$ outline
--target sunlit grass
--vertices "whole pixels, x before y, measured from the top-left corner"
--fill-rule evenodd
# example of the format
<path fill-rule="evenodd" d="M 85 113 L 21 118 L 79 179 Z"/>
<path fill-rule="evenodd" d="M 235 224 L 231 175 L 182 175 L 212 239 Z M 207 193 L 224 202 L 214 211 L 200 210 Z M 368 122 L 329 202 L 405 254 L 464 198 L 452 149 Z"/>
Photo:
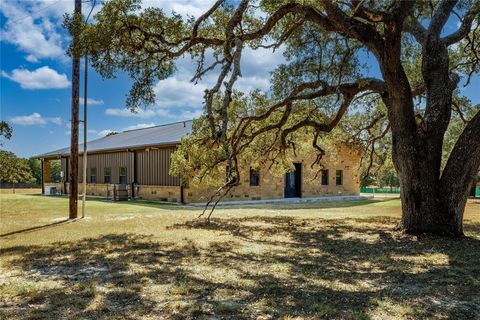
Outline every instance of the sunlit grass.
<path fill-rule="evenodd" d="M 459 241 L 426 236 L 417 238 L 402 235 L 394 231 L 400 215 L 400 200 L 294 204 L 218 208 L 210 224 L 196 218 L 202 209 L 187 206 L 169 205 L 147 202 L 125 202 L 87 201 L 87 218 L 71 222 L 63 222 L 67 216 L 68 199 L 23 195 L 0 195 L 0 319 L 120 318 L 125 319 L 183 319 L 187 318 L 212 319 L 472 319 L 480 317 L 480 203 L 469 202 L 465 217 L 466 238 Z"/>

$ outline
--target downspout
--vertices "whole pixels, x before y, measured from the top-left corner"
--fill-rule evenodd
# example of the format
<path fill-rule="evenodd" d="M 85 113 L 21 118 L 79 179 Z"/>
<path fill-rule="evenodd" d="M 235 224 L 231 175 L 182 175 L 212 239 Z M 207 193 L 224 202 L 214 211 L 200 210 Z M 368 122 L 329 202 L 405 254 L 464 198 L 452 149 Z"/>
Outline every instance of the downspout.
<path fill-rule="evenodd" d="M 133 152 L 133 180 L 131 184 L 131 189 L 132 199 L 135 199 L 136 197 L 135 190 L 135 186 L 136 186 L 138 182 L 137 179 L 138 175 L 137 158 L 138 156 L 136 151 L 135 150 L 130 152 Z"/>
<path fill-rule="evenodd" d="M 41 185 L 42 195 L 45 195 L 44 177 L 44 158 L 41 158 Z"/>
<path fill-rule="evenodd" d="M 65 170 L 61 170 L 63 171 L 62 182 L 62 194 L 67 194 L 66 189 L 67 191 L 66 184 L 67 168 L 68 158 L 61 156 L 60 159 L 62 165 L 64 159 L 66 164 L 65 166 Z"/>

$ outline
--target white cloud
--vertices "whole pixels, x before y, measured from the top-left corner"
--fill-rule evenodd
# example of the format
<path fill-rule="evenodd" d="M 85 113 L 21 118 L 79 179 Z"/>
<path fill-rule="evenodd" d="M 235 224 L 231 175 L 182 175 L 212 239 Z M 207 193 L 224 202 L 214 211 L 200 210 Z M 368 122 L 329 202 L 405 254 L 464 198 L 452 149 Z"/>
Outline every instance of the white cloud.
<path fill-rule="evenodd" d="M 111 133 L 116 131 L 110 129 L 106 129 L 104 130 L 103 130 L 97 133 L 98 135 L 98 136 L 102 137 L 106 136 Z"/>
<path fill-rule="evenodd" d="M 99 99 L 97 100 L 98 99 L 88 98 L 87 96 L 87 105 L 103 105 L 104 103 L 105 102 L 101 99 Z M 80 97 L 80 101 L 83 105 L 83 101 L 85 99 L 82 97 Z"/>
<path fill-rule="evenodd" d="M 247 93 L 253 90 L 258 89 L 259 89 L 265 92 L 269 90 L 271 85 L 269 79 L 262 77 L 254 76 L 250 76 L 252 77 L 239 77 L 235 85 L 236 89 Z"/>
<path fill-rule="evenodd" d="M 188 111 L 182 111 L 178 117 L 178 120 L 190 120 L 195 119 L 201 116 L 203 112 L 202 110 Z"/>
<path fill-rule="evenodd" d="M 215 1 L 213 0 L 183 0 L 169 1 L 147 0 L 142 0 L 142 8 L 153 7 L 159 7 L 163 9 L 166 14 L 170 14 L 174 11 L 178 14 L 180 14 L 185 17 L 190 16 L 198 17 L 211 8 Z"/>
<path fill-rule="evenodd" d="M 201 108 L 204 98 L 204 92 L 207 88 L 204 84 L 200 83 L 196 85 L 188 80 L 182 80 L 175 77 L 170 77 L 161 81 L 160 81 L 155 85 L 154 90 L 157 101 L 156 103 L 159 108 L 183 108 L 187 107 L 192 108 Z"/>
<path fill-rule="evenodd" d="M 248 77 L 255 76 L 264 78 L 268 80 L 270 79 L 270 72 L 274 71 L 276 67 L 285 62 L 286 61 L 283 55 L 285 49 L 282 45 L 281 47 L 274 51 L 272 49 L 260 48 L 255 50 L 251 48 L 247 47 L 243 50 L 242 55 L 241 65 L 242 77 Z"/>
<path fill-rule="evenodd" d="M 132 113 L 126 109 L 118 109 L 110 108 L 105 111 L 105 114 L 113 116 L 136 117 L 145 119 L 159 117 L 178 120 L 190 119 L 198 117 L 202 113 L 204 102 L 204 93 L 206 89 L 213 87 L 217 79 L 219 69 L 215 70 L 207 74 L 199 83 L 195 84 L 190 81 L 195 71 L 195 63 L 192 62 L 189 57 L 184 57 L 179 60 L 177 64 L 177 72 L 172 76 L 156 83 L 154 89 L 156 96 L 156 104 L 136 113 Z M 235 85 L 235 89 L 245 92 L 249 92 L 256 89 L 259 89 L 266 92 L 270 89 L 270 84 L 271 72 L 280 64 L 284 62 L 283 51 L 283 47 L 274 52 L 268 49 L 262 49 L 254 50 L 246 48 L 245 53 L 242 59 L 242 77 L 239 77 Z"/>
<path fill-rule="evenodd" d="M 153 123 L 140 123 L 135 125 L 129 126 L 123 129 L 122 131 L 126 131 L 133 130 L 142 129 L 155 126 L 156 125 L 152 122 Z"/>
<path fill-rule="evenodd" d="M 20 116 L 12 117 L 10 120 L 12 123 L 20 125 L 45 125 L 48 121 L 42 117 L 39 113 L 33 113 L 33 114 L 26 116 Z"/>
<path fill-rule="evenodd" d="M 62 123 L 62 119 L 59 117 L 52 117 L 52 118 L 40 116 L 42 115 L 36 112 L 35 112 L 30 115 L 23 116 L 19 116 L 11 117 L 10 120 L 13 123 L 19 125 L 45 125 L 50 122 L 59 125 L 63 124 Z"/>
<path fill-rule="evenodd" d="M 19 83 L 22 88 L 27 89 L 61 89 L 66 88 L 70 86 L 70 82 L 68 79 L 66 74 L 59 74 L 56 70 L 50 69 L 47 65 L 32 71 L 25 69 L 15 69 L 9 74 L 3 71 L 2 70 L 1 75 L 15 82 Z"/>
<path fill-rule="evenodd" d="M 134 113 L 129 110 L 125 108 L 108 108 L 104 111 L 106 115 L 115 116 L 128 117 L 149 118 L 156 116 L 156 112 L 150 109 L 143 110 L 145 109 L 141 109 Z"/>
<path fill-rule="evenodd" d="M 59 117 L 56 117 L 48 119 L 51 120 L 49 121 L 55 124 L 60 125 L 62 124 L 62 119 Z"/>
<path fill-rule="evenodd" d="M 96 132 L 99 137 L 103 137 L 113 132 L 125 131 L 141 129 L 155 126 L 155 123 L 151 122 L 153 123 L 141 123 L 134 125 L 129 126 L 118 131 L 111 129 L 105 129 L 98 132 L 95 130 L 91 130 Z"/>
<path fill-rule="evenodd" d="M 0 10 L 6 18 L 6 22 L 2 28 L 2 40 L 17 46 L 22 51 L 27 53 L 26 60 L 33 63 L 38 62 L 39 59 L 48 58 L 55 58 L 66 59 L 65 50 L 66 44 L 68 39 L 62 35 L 61 25 L 63 13 L 73 10 L 73 6 L 71 1 L 58 1 L 51 0 L 47 1 L 0 1 Z"/>
<path fill-rule="evenodd" d="M 129 117 L 144 118 L 144 119 L 156 117 L 172 118 L 172 116 L 168 110 L 156 108 L 157 107 L 152 107 L 145 109 L 141 109 L 134 113 L 129 110 L 125 108 L 107 108 L 105 112 L 106 115 L 114 116 Z"/>

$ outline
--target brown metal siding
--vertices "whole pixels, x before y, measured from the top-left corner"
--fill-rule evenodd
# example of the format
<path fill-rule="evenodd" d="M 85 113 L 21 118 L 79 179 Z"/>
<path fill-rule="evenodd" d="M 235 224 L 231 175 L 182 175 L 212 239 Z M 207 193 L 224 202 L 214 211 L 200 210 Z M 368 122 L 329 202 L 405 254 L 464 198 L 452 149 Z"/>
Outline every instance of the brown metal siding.
<path fill-rule="evenodd" d="M 90 182 L 90 168 L 96 168 L 97 179 L 97 183 L 104 183 L 104 179 L 105 167 L 111 167 L 111 183 L 118 184 L 119 182 L 119 167 L 127 167 L 127 182 L 128 184 L 133 182 L 133 152 L 116 152 L 112 153 L 96 154 L 88 155 L 87 164 L 87 182 Z M 82 181 L 83 169 L 83 158 L 81 155 L 79 158 L 79 181 Z"/>
<path fill-rule="evenodd" d="M 137 165 L 138 169 L 138 175 L 137 180 L 138 184 L 143 185 L 177 186 L 180 185 L 178 177 L 173 177 L 169 175 L 171 154 L 176 151 L 176 147 L 163 147 L 165 148 L 151 149 L 148 151 L 138 151 L 138 161 Z"/>
<path fill-rule="evenodd" d="M 176 146 L 154 149 L 137 151 L 137 183 L 141 185 L 180 186 L 179 177 L 173 177 L 169 175 L 171 155 L 176 150 Z M 127 183 L 132 183 L 134 174 L 134 152 L 119 152 L 96 154 L 92 154 L 88 155 L 87 166 L 87 182 L 90 182 L 90 168 L 96 168 L 97 179 L 97 183 L 104 183 L 104 175 L 106 167 L 111 167 L 111 183 L 115 184 L 119 184 L 119 167 L 127 167 Z M 81 155 L 79 158 L 79 182 L 82 182 L 83 169 L 83 159 Z M 62 170 L 66 171 L 66 162 L 70 159 L 66 158 L 62 160 Z"/>

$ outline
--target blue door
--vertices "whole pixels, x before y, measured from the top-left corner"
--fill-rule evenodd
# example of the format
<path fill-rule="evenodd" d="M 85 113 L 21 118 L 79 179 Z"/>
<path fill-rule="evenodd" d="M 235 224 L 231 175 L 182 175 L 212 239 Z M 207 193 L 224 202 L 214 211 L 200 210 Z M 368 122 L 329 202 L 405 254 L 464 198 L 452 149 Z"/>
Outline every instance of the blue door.
<path fill-rule="evenodd" d="M 294 164 L 295 168 L 295 171 L 291 172 L 287 172 L 285 175 L 285 180 L 284 197 L 287 198 L 301 197 L 301 165 L 300 163 L 296 163 Z"/>

